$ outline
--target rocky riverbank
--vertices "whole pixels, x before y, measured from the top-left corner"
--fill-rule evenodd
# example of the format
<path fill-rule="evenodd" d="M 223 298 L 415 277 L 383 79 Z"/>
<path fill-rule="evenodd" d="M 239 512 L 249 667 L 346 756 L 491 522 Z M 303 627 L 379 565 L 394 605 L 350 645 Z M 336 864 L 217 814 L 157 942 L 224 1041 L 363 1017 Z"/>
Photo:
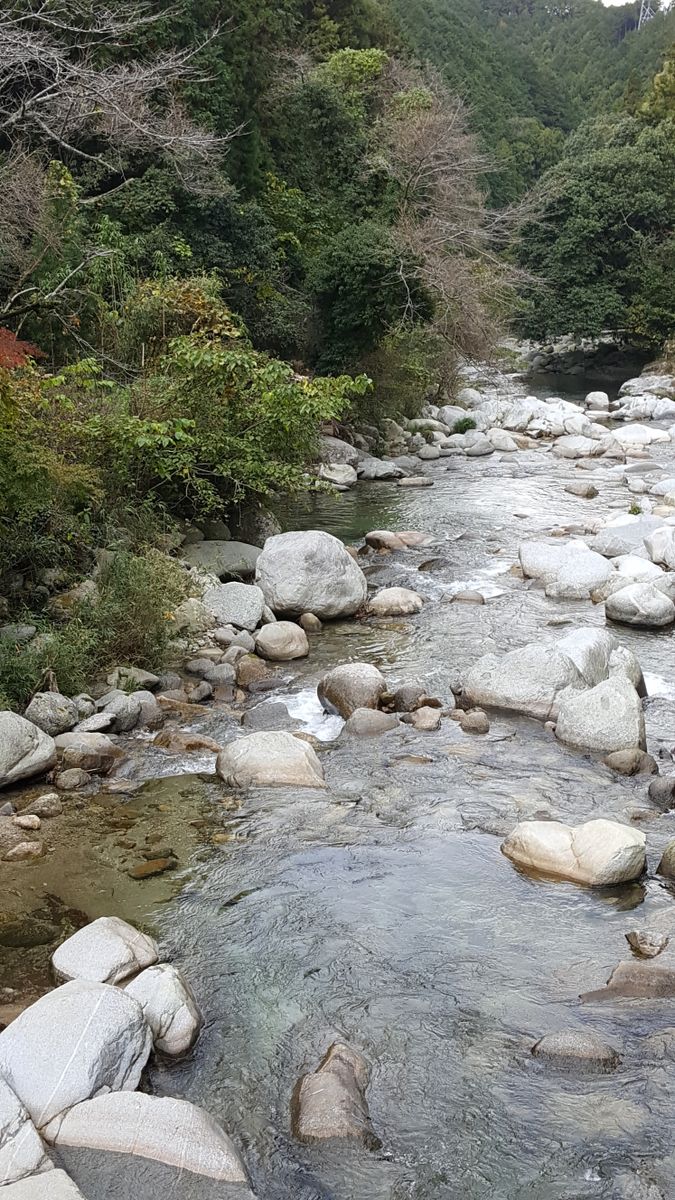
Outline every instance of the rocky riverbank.
<path fill-rule="evenodd" d="M 155 676 L 125 664 L 91 696 L 39 695 L 23 719 L 8 713 L 0 757 L 8 809 L 0 819 L 8 893 L 50 887 L 73 853 L 78 821 L 109 823 L 119 861 L 105 870 L 124 876 L 127 893 L 90 903 L 31 916 L 52 937 L 31 949 L 15 930 L 27 913 L 14 909 L 15 953 L 33 954 L 32 996 L 48 988 L 44 965 L 53 955 L 53 969 L 89 929 L 87 916 L 124 917 L 146 924 L 152 903 L 181 889 L 184 869 L 203 853 L 232 846 L 255 794 L 274 794 L 296 827 L 309 831 L 328 818 L 335 839 L 355 838 L 354 821 L 394 830 L 415 819 L 440 832 L 485 830 L 492 848 L 551 890 L 569 881 L 597 888 L 642 889 L 672 876 L 675 795 L 672 664 L 665 641 L 675 618 L 675 379 L 650 374 L 624 384 L 618 401 L 593 391 L 584 403 L 528 397 L 520 385 L 494 372 L 469 371 L 457 406 L 432 407 L 410 428 L 389 428 L 385 455 L 325 438 L 325 464 L 350 466 L 362 484 L 342 480 L 346 502 L 390 472 L 390 490 L 421 472 L 425 487 L 404 511 L 418 527 L 364 528 L 365 537 L 349 544 L 314 529 L 274 535 L 251 555 L 244 580 L 232 580 L 226 541 L 199 541 L 185 551 L 199 591 L 174 617 L 183 640 L 173 673 Z M 319 1073 L 330 1078 L 333 1111 L 304 1114 L 298 1104 L 317 1087 L 303 1082 L 292 1104 L 297 1137 L 356 1137 L 367 1145 L 388 1137 L 378 1092 L 379 1055 L 343 1022 L 318 1041 Z M 576 994 L 666 998 L 675 992 L 675 973 L 664 929 L 630 928 L 638 947 L 604 975 L 605 947 L 598 947 Z M 540 1062 L 579 1061 L 615 1071 L 638 1047 L 605 1029 L 598 1041 L 576 1013 L 571 1028 L 534 1027 L 524 1043 Z M 174 1088 L 165 1072 L 158 1097 L 128 1091 L 136 1086 L 158 1032 L 127 1003 L 127 1016 L 142 1043 L 130 1071 L 102 1084 L 83 1066 L 89 1090 L 64 1107 L 74 1128 L 92 1127 L 76 1112 L 111 1085 L 120 1103 L 120 1151 L 126 1121 L 152 1124 L 141 1111 Z M 29 1062 L 41 1005 L 61 1003 L 62 984 L 9 1023 L 0 1041 Z M 193 799 L 173 805 L 154 797 L 153 828 L 138 824 L 152 778 L 193 771 Z M 21 1080 L 2 1069 L 30 1133 L 47 1128 Z M 449 524 L 441 506 L 455 489 L 470 490 L 477 519 Z M 555 506 L 521 508 L 512 492 L 546 478 Z M 486 532 L 479 507 L 487 496 L 500 496 L 503 523 Z M 177 1098 L 167 1118 L 186 1136 L 198 1117 Z M 504 786 L 518 743 L 525 757 L 518 784 Z M 104 976 L 87 980 L 115 996 L 122 981 Z M 334 1116 L 348 1101 L 359 1118 L 342 1128 Z M 160 974 L 185 995 L 177 961 Z M 32 993 L 17 987 L 8 1000 L 17 1012 Z M 474 566 L 466 575 L 455 561 L 468 545 Z M 159 1124 L 154 1156 L 170 1166 Z M 199 975 L 192 974 L 196 1011 L 203 1002 Z M 87 1016 L 72 1003 L 75 1035 Z M 225 1125 L 242 1149 L 246 1129 Z M 659 659 L 667 676 L 651 695 Z M 658 920 L 668 929 L 669 893 Z M 405 782 L 406 771 L 417 779 L 413 798 Z M 565 800 L 550 779 L 570 784 Z M 463 433 L 452 432 L 458 419 L 474 425 Z"/>

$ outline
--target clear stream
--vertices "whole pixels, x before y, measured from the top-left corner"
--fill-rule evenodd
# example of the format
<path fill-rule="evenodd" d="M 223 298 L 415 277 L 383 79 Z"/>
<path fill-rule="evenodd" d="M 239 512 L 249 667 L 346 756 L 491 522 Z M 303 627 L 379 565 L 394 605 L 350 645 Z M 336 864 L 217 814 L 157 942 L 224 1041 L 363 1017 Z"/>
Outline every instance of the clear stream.
<path fill-rule="evenodd" d="M 627 510 L 632 498 L 607 464 L 592 473 L 601 495 L 591 502 L 564 493 L 564 483 L 592 476 L 542 450 L 423 464 L 436 480 L 433 490 L 408 490 L 384 483 L 364 484 L 343 495 L 312 497 L 282 515 L 287 528 L 324 528 L 351 542 L 373 528 L 428 530 L 440 540 L 430 549 L 364 559 L 372 586 L 412 585 L 430 599 L 418 618 L 333 625 L 311 639 L 310 659 L 282 673 L 278 689 L 253 701 L 265 705 L 285 700 L 301 725 L 324 739 L 325 792 L 257 791 L 233 800 L 208 775 L 214 760 L 208 752 L 169 759 L 137 742 L 136 777 L 192 772 L 156 781 L 129 802 L 133 815 L 154 804 L 155 827 L 184 838 L 180 873 L 141 885 L 111 874 L 110 857 L 100 841 L 87 874 L 50 877 L 48 891 L 93 916 L 108 910 L 146 922 L 192 982 L 208 1022 L 193 1055 L 183 1063 L 151 1068 L 150 1087 L 205 1104 L 244 1149 L 258 1200 L 657 1200 L 675 1196 L 675 1008 L 670 1000 L 581 1003 L 579 994 L 601 986 L 618 960 L 628 955 L 625 932 L 641 927 L 675 931 L 673 895 L 658 878 L 606 892 L 525 877 L 500 852 L 500 839 L 519 819 L 548 816 L 573 822 L 601 815 L 636 822 L 647 832 L 650 869 L 675 829 L 675 815 L 661 815 L 648 804 L 646 777 L 618 778 L 592 756 L 564 749 L 536 721 L 493 715 L 488 737 L 468 737 L 449 719 L 437 733 L 419 734 L 406 726 L 374 739 L 335 740 L 336 724 L 320 714 L 312 692 L 326 667 L 353 658 L 378 664 L 392 683 L 422 683 L 442 700 L 475 657 L 604 620 L 602 606 L 550 600 L 513 571 L 519 540 L 563 526 L 582 531 L 593 520 Z M 289 1107 L 293 1085 L 337 1037 L 350 1041 L 373 1063 L 368 1100 L 381 1151 L 341 1144 L 305 1147 L 290 1138 Z M 235 1200 L 243 1191 L 131 1159 L 69 1151 L 62 1159 L 89 1199 Z M 618 636 L 637 651 L 650 686 L 647 716 L 650 752 L 675 746 L 675 642 L 671 634 L 620 631 Z M 623 1048 L 621 1066 L 612 1074 L 562 1073 L 531 1058 L 530 1047 L 544 1032 L 571 1027 L 591 1028 Z M 216 739 L 231 737 L 236 727 L 230 717 L 207 712 L 198 729 Z M 448 603 L 448 594 L 461 585 L 484 590 L 486 604 Z M 182 820 L 197 831 L 206 819 L 210 835 L 196 846 L 179 833 Z"/>

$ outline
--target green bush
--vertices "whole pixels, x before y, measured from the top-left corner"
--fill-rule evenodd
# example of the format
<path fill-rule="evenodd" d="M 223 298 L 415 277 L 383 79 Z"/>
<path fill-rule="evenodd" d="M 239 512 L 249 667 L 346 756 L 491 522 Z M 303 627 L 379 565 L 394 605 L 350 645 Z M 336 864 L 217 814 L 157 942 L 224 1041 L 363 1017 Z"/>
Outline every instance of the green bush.
<path fill-rule="evenodd" d="M 453 434 L 462 434 L 468 431 L 476 428 L 476 423 L 474 419 L 470 417 L 465 417 L 457 420 L 452 427 Z"/>
<path fill-rule="evenodd" d="M 155 670 L 165 663 L 172 632 L 171 611 L 188 593 L 188 576 L 178 564 L 156 550 L 142 557 L 124 552 L 116 553 L 101 572 L 98 580 L 99 596 L 97 602 L 85 601 L 75 606 L 66 625 L 46 625 L 31 643 L 16 645 L 0 641 L 0 707 L 24 708 L 35 691 L 40 689 L 51 671 L 61 692 L 71 695 L 87 689 L 96 679 L 118 664 L 128 664 Z"/>

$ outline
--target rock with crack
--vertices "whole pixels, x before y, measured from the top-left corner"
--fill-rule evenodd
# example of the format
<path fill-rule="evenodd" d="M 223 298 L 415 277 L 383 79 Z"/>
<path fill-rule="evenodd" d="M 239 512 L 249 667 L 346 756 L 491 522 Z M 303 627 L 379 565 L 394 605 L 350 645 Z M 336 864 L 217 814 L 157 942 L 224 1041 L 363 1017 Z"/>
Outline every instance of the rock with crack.
<path fill-rule="evenodd" d="M 134 975 L 157 962 L 158 948 L 154 940 L 120 918 L 114 916 L 99 918 L 79 930 L 58 947 L 52 957 L 52 968 L 58 981 L 81 979 L 110 984 L 115 984 Z"/>
<path fill-rule="evenodd" d="M 230 1138 L 216 1121 L 204 1110 L 184 1100 L 147 1095 L 142 1093 L 120 1092 L 101 1096 L 72 1107 L 61 1123 L 55 1139 L 56 1146 L 80 1147 L 143 1157 L 205 1177 L 223 1182 L 248 1182 L 248 1175 L 241 1156 Z"/>
<path fill-rule="evenodd" d="M 0 1077 L 0 1187 L 11 1184 L 26 1177 L 52 1169 L 52 1164 L 47 1156 L 45 1147 L 25 1107 L 6 1082 Z"/>
<path fill-rule="evenodd" d="M 3 1200 L 85 1200 L 83 1194 L 70 1178 L 65 1171 L 59 1169 L 36 1175 L 30 1177 L 9 1185 L 2 1193 Z"/>
<path fill-rule="evenodd" d="M 78 979 L 66 983 L 45 995 L 15 1018 L 0 1035 L 0 1073 L 27 1109 L 36 1127 L 49 1143 L 56 1134 L 61 1120 L 72 1106 L 108 1091 L 135 1090 L 152 1047 L 152 1035 L 138 1003 L 118 987 Z"/>
<path fill-rule="evenodd" d="M 216 761 L 216 772 L 227 785 L 238 787 L 258 787 L 289 786 L 319 788 L 325 787 L 323 768 L 312 746 L 306 741 L 287 732 L 266 731 L 251 734 L 232 740 L 220 753 Z"/>
<path fill-rule="evenodd" d="M 57 755 L 55 743 L 51 736 L 18 714 L 3 710 L 0 714 L 0 787 L 5 787 L 35 775 L 44 773 L 55 765 Z"/>
<path fill-rule="evenodd" d="M 370 1148 L 377 1148 L 380 1144 L 373 1130 L 365 1096 L 370 1073 L 368 1064 L 362 1055 L 344 1043 L 336 1042 L 331 1045 L 316 1071 L 301 1078 L 294 1091 L 291 1113 L 294 1136 L 305 1143 L 337 1138 L 357 1138 Z"/>
<path fill-rule="evenodd" d="M 195 1043 L 203 1024 L 203 1018 L 191 989 L 181 972 L 172 964 L 162 963 L 151 966 L 140 972 L 126 987 L 125 991 L 138 1002 L 152 1031 L 154 1048 L 167 1056 L 178 1057 L 187 1053 Z"/>
<path fill-rule="evenodd" d="M 570 826 L 554 821 L 526 821 L 519 823 L 500 846 L 503 853 L 520 867 L 544 875 L 593 886 L 609 886 L 638 879 L 645 869 L 645 850 L 646 838 L 644 833 L 613 821 L 597 819 L 578 826 Z"/>
<path fill-rule="evenodd" d="M 642 703 L 633 685 L 628 680 L 614 677 L 606 680 L 585 692 L 571 693 L 560 698 L 555 732 L 558 739 L 568 744 L 606 753 L 634 748 L 646 749 L 645 721 Z"/>

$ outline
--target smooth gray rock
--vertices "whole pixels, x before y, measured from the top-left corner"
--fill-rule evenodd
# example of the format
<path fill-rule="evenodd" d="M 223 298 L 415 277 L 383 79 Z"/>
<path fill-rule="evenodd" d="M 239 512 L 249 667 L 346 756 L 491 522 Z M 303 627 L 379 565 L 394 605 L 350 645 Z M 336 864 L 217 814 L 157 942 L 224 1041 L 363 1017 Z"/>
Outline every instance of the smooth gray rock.
<path fill-rule="evenodd" d="M 519 557 L 524 576 L 540 579 L 544 586 L 546 594 L 555 598 L 578 599 L 589 597 L 594 590 L 604 584 L 612 572 L 611 566 L 603 556 L 590 550 L 584 541 L 572 540 L 566 543 L 556 539 L 551 541 L 537 540 L 522 543 L 519 547 Z"/>
<path fill-rule="evenodd" d="M 93 732 L 85 733 L 68 732 L 57 736 L 55 740 L 57 752 L 64 768 L 78 767 L 87 771 L 107 773 L 118 760 L 123 754 L 106 734 Z"/>
<path fill-rule="evenodd" d="M 52 737 L 72 729 L 78 721 L 79 715 L 76 702 L 57 692 L 38 692 L 33 697 L 25 712 L 25 718 Z"/>
<path fill-rule="evenodd" d="M 184 1100 L 127 1092 L 99 1096 L 72 1108 L 63 1121 L 56 1139 L 56 1146 L 80 1147 L 135 1155 L 164 1163 L 198 1175 L 226 1182 L 248 1182 L 248 1176 L 242 1158 L 231 1140 L 213 1118 L 202 1109 Z"/>
<path fill-rule="evenodd" d="M 120 693 L 109 700 L 105 705 L 103 711 L 113 716 L 112 731 L 116 733 L 128 732 L 135 728 L 139 721 L 141 713 L 141 704 L 134 694 L 128 694 Z"/>
<path fill-rule="evenodd" d="M 155 1049 L 171 1057 L 181 1056 L 189 1051 L 196 1041 L 203 1023 L 203 1018 L 191 989 L 181 972 L 172 964 L 160 963 L 146 968 L 126 985 L 125 991 L 137 1000 L 152 1031 Z"/>
<path fill-rule="evenodd" d="M 132 690 L 155 691 L 159 685 L 160 679 L 157 675 L 136 666 L 117 666 L 107 677 L 107 684 L 114 689 L 120 688 L 125 691 Z"/>
<path fill-rule="evenodd" d="M 52 957 L 52 966 L 56 977 L 59 981 L 81 979 L 111 984 L 116 984 L 157 962 L 158 949 L 154 940 L 117 916 L 99 918 L 80 929 L 58 947 Z"/>
<path fill-rule="evenodd" d="M 287 732 L 270 731 L 250 734 L 232 741 L 219 754 L 216 763 L 216 772 L 227 785 L 238 787 L 255 787 L 288 786 L 321 788 L 325 786 L 322 766 L 315 752 L 308 742 Z"/>
<path fill-rule="evenodd" d="M 591 548 L 606 557 L 612 558 L 625 555 L 642 554 L 646 557 L 645 538 L 655 530 L 663 525 L 662 519 L 647 514 L 639 516 L 626 514 L 617 521 L 600 530 L 591 541 Z"/>
<path fill-rule="evenodd" d="M 0 711 L 0 787 L 6 787 L 19 781 L 47 771 L 55 765 L 57 754 L 55 742 L 52 737 L 23 717 L 8 711 Z"/>
<path fill-rule="evenodd" d="M 354 468 L 359 464 L 359 452 L 356 447 L 339 438 L 323 434 L 320 439 L 320 447 L 319 454 L 321 462 L 329 464 L 346 464 Z"/>
<path fill-rule="evenodd" d="M 138 726 L 143 728 L 154 729 L 159 728 L 163 723 L 164 719 L 164 715 L 160 705 L 152 692 L 144 689 L 130 693 L 130 698 L 138 703 L 140 707 L 140 711 L 138 719 Z"/>
<path fill-rule="evenodd" d="M 420 594 L 410 589 L 401 587 L 390 587 L 381 590 L 369 598 L 368 611 L 375 616 L 384 617 L 410 615 L 420 612 L 424 604 L 424 599 Z"/>
<path fill-rule="evenodd" d="M 60 1118 L 74 1105 L 107 1091 L 135 1090 L 152 1047 L 152 1035 L 138 1003 L 116 987 L 79 979 L 67 983 L 45 995 L 18 1016 L 0 1035 L 0 1072 L 26 1107 L 34 1123 L 48 1142 L 56 1135 Z"/>
<path fill-rule="evenodd" d="M 220 626 L 230 625 L 243 630 L 253 631 L 260 623 L 265 603 L 265 598 L 260 588 L 253 584 L 244 584 L 236 581 L 206 588 L 201 601 Z"/>
<path fill-rule="evenodd" d="M 358 737 L 379 735 L 399 726 L 399 720 L 395 714 L 383 712 L 369 708 L 357 708 L 351 715 L 345 723 L 344 732 Z"/>
<path fill-rule="evenodd" d="M 360 460 L 357 469 L 358 478 L 365 481 L 389 480 L 398 479 L 404 475 L 403 469 L 391 460 L 384 460 L 369 456 Z"/>
<path fill-rule="evenodd" d="M 324 464 L 319 467 L 319 478 L 324 481 L 332 484 L 340 489 L 350 488 L 356 484 L 358 479 L 357 471 L 354 467 L 347 464 Z"/>
<path fill-rule="evenodd" d="M 386 681 L 380 671 L 369 663 L 356 662 L 343 664 L 328 671 L 320 681 L 317 690 L 318 697 L 323 707 L 329 712 L 337 713 L 345 719 L 349 718 L 358 708 L 378 709 L 380 698 L 386 689 Z"/>
<path fill-rule="evenodd" d="M 256 581 L 263 591 L 267 603 L 276 614 L 299 616 L 309 610 L 322 620 L 353 615 L 366 602 L 367 586 L 363 572 L 338 539 L 323 531 L 300 531 L 282 534 L 267 540 L 256 567 Z"/>
<path fill-rule="evenodd" d="M 279 621 L 263 627 L 258 633 L 255 640 L 255 649 L 260 656 L 271 661 L 289 661 L 307 656 L 309 652 L 309 645 L 306 633 L 299 624 L 286 621 Z"/>

